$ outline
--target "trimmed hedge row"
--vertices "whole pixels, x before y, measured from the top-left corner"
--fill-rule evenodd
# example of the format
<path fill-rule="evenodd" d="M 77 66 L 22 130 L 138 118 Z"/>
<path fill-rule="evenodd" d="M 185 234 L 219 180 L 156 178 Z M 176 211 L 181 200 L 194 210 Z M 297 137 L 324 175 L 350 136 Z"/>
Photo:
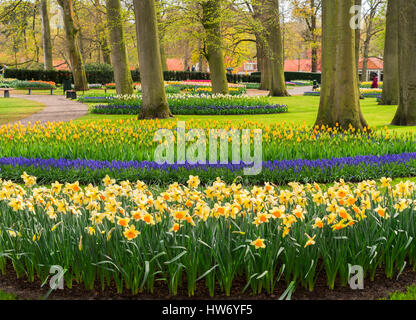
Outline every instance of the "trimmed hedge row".
<path fill-rule="evenodd" d="M 316 80 L 319 83 L 321 83 L 321 73 L 303 72 L 285 72 L 285 81 L 303 80 L 312 81 Z M 261 72 L 255 72 L 251 74 L 251 77 L 258 79 L 262 78 L 261 77 Z M 256 81 L 250 81 L 253 82 L 260 82 L 260 80 Z"/>
<path fill-rule="evenodd" d="M 14 78 L 20 80 L 35 80 L 52 81 L 60 85 L 66 79 L 72 79 L 72 74 L 70 71 L 60 70 L 43 70 L 15 69 L 11 68 L 5 70 L 5 78 Z M 164 81 L 171 81 L 196 80 L 210 80 L 210 74 L 203 72 L 177 71 L 164 71 Z M 89 83 L 99 83 L 104 84 L 114 82 L 114 75 L 112 71 L 86 71 L 87 79 Z M 233 83 L 248 82 L 255 83 L 259 83 L 261 78 L 261 72 L 257 72 L 250 75 L 231 74 L 227 74 L 228 82 Z M 321 73 L 291 72 L 285 72 L 286 81 L 301 80 L 315 80 L 321 82 Z M 134 82 L 140 82 L 140 74 L 139 70 L 132 70 L 131 73 Z"/>

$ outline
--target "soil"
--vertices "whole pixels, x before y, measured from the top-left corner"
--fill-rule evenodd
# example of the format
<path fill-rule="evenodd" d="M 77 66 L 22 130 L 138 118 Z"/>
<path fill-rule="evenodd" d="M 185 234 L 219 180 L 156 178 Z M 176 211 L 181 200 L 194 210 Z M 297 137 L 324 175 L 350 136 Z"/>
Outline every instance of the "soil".
<path fill-rule="evenodd" d="M 196 295 L 192 297 L 188 297 L 186 287 L 179 289 L 178 295 L 174 296 L 169 294 L 167 286 L 160 282 L 156 282 L 154 289 L 154 294 L 144 293 L 133 295 L 126 291 L 122 294 L 117 293 L 114 285 L 102 291 L 98 284 L 94 290 L 88 291 L 81 285 L 74 284 L 72 289 L 56 290 L 49 295 L 48 300 L 278 300 L 287 287 L 284 282 L 279 282 L 275 293 L 271 295 L 263 294 L 254 296 L 250 294 L 249 289 L 245 293 L 241 293 L 246 284 L 245 278 L 235 279 L 230 298 L 219 291 L 211 298 L 203 281 L 200 282 L 196 290 Z M 408 286 L 416 284 L 416 272 L 410 268 L 406 268 L 402 273 L 398 279 L 387 279 L 383 271 L 378 271 L 373 282 L 365 281 L 363 290 L 353 290 L 348 287 L 342 287 L 337 284 L 334 290 L 330 290 L 326 284 L 326 278 L 323 276 L 318 278 L 313 293 L 299 286 L 292 296 L 292 300 L 373 300 L 387 298 L 391 292 L 397 291 L 404 292 Z M 3 292 L 15 295 L 20 299 L 35 300 L 39 300 L 47 294 L 48 290 L 46 285 L 42 288 L 39 279 L 32 283 L 22 277 L 18 279 L 10 263 L 6 269 L 6 275 L 0 275 L 0 288 Z"/>

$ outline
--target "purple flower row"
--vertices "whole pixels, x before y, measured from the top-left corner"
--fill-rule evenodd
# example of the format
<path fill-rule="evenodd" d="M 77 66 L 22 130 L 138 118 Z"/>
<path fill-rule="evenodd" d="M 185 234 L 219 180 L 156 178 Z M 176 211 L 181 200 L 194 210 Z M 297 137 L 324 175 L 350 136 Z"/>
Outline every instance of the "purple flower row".
<path fill-rule="evenodd" d="M 108 169 L 116 171 L 126 169 L 149 170 L 175 170 L 179 168 L 205 170 L 209 169 L 222 168 L 235 172 L 252 165 L 243 162 L 236 164 L 208 164 L 192 164 L 188 163 L 182 164 L 158 164 L 152 161 L 134 161 L 114 160 L 110 161 L 77 159 L 73 160 L 69 159 L 50 159 L 15 157 L 5 157 L 0 159 L 0 166 L 17 166 L 34 167 L 44 169 L 48 169 L 53 168 L 67 170 L 65 169 L 76 170 L 84 169 L 95 170 Z M 369 166 L 382 166 L 388 164 L 405 164 L 412 160 L 416 160 L 416 153 L 403 153 L 377 156 L 371 155 L 329 159 L 307 160 L 302 159 L 290 160 L 263 161 L 262 166 L 263 170 L 274 171 L 279 171 L 294 170 L 296 173 L 306 169 L 329 169 L 342 168 L 346 166 L 360 167 Z"/>

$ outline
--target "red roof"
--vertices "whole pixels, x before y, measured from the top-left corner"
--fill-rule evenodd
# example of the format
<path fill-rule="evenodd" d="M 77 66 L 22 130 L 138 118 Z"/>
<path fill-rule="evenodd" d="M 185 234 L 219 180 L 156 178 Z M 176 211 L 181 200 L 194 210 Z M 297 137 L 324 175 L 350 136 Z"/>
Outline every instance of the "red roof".
<path fill-rule="evenodd" d="M 383 70 L 384 68 L 384 61 L 381 59 L 373 57 L 372 57 L 368 59 L 367 69 L 370 70 Z M 359 67 L 360 71 L 362 69 L 363 61 L 365 59 L 361 58 L 359 62 Z"/>
<path fill-rule="evenodd" d="M 168 70 L 171 71 L 184 71 L 184 63 L 183 59 L 169 59 L 171 58 L 167 59 L 166 58 L 167 62 Z"/>
<path fill-rule="evenodd" d="M 312 63 L 311 59 L 298 59 L 294 60 L 286 60 L 285 63 L 284 67 L 284 71 L 293 72 L 311 72 L 312 68 Z M 318 62 L 318 71 L 322 70 L 321 69 L 321 66 L 319 60 Z"/>

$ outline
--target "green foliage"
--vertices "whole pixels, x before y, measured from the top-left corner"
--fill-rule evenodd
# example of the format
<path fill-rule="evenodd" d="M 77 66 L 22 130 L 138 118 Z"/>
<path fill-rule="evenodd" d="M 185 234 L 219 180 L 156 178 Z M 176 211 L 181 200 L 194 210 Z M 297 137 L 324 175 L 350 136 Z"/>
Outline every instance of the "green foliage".
<path fill-rule="evenodd" d="M 407 286 L 407 291 L 403 293 L 404 292 L 397 292 L 391 293 L 388 299 L 389 300 L 416 300 L 416 286 L 409 286 L 408 288 Z"/>
<path fill-rule="evenodd" d="M 1 290 L 0 291 L 0 301 L 3 300 L 17 300 L 17 299 L 14 295 L 6 293 Z"/>
<path fill-rule="evenodd" d="M 307 80 L 311 81 L 315 80 L 319 83 L 321 83 L 321 73 L 301 72 L 285 72 L 285 81 L 303 80 Z M 255 72 L 251 74 L 251 77 L 253 77 L 253 79 L 257 79 L 257 81 L 252 81 L 255 82 L 260 82 L 261 74 L 261 72 Z"/>
<path fill-rule="evenodd" d="M 111 65 L 104 63 L 86 63 L 84 66 L 86 72 L 95 72 L 93 71 L 105 72 L 109 73 L 113 72 L 113 69 Z"/>

